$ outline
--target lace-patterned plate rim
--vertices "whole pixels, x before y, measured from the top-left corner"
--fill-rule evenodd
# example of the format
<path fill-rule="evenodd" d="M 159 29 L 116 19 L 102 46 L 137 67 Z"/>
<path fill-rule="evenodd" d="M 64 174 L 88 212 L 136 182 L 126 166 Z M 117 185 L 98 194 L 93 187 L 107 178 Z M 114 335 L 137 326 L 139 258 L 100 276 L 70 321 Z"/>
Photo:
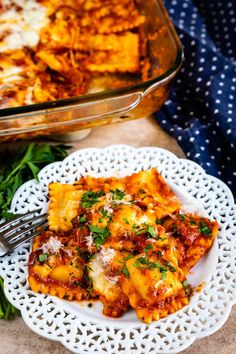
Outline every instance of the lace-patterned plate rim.
<path fill-rule="evenodd" d="M 11 302 L 22 311 L 22 316 L 29 327 L 41 336 L 54 340 L 59 341 L 71 351 L 77 353 L 130 353 L 134 351 L 139 354 L 152 350 L 156 353 L 177 353 L 187 348 L 195 339 L 207 336 L 219 329 L 226 321 L 236 297 L 236 272 L 234 265 L 236 256 L 235 231 L 236 222 L 234 200 L 228 187 L 217 178 L 207 175 L 201 167 L 192 161 L 180 159 L 170 152 L 163 149 L 153 147 L 135 148 L 125 145 L 114 145 L 103 149 L 93 148 L 84 149 L 74 152 L 63 161 L 46 166 L 39 174 L 39 181 L 29 181 L 16 192 L 11 208 L 13 212 L 26 212 L 40 206 L 47 210 L 47 185 L 54 180 L 64 183 L 72 183 L 81 176 L 89 175 L 98 176 L 105 176 L 117 174 L 128 174 L 152 167 L 157 167 L 167 182 L 172 183 L 204 205 L 209 216 L 216 218 L 220 223 L 220 231 L 218 239 L 218 258 L 215 270 L 204 288 L 187 307 L 163 319 L 148 326 L 137 322 L 124 328 L 113 325 L 109 323 L 88 320 L 85 315 L 82 320 L 68 308 L 50 296 L 32 293 L 28 288 L 27 279 L 27 264 L 29 249 L 29 242 L 9 256 L 0 259 L 1 268 L 0 272 L 5 280 L 6 295 Z"/>

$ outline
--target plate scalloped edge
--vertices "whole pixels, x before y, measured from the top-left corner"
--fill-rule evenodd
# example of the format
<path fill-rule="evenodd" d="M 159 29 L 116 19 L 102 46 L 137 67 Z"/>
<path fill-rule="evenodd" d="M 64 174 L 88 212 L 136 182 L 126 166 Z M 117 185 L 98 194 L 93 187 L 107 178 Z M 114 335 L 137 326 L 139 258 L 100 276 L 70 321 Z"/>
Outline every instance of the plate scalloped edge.
<path fill-rule="evenodd" d="M 10 255 L 0 259 L 1 268 L 0 273 L 4 280 L 6 296 L 16 307 L 20 309 L 24 320 L 31 329 L 43 337 L 60 342 L 71 351 L 77 353 L 132 353 L 143 354 L 147 352 L 164 353 L 176 353 L 185 349 L 193 343 L 195 339 L 205 337 L 213 333 L 221 327 L 229 316 L 232 305 L 236 302 L 236 208 L 232 194 L 228 187 L 218 179 L 206 174 L 198 164 L 186 159 L 180 159 L 170 152 L 160 148 L 152 147 L 135 148 L 125 145 L 113 145 L 106 148 L 90 148 L 77 151 L 68 156 L 64 161 L 51 164 L 42 169 L 39 174 L 39 182 L 32 180 L 20 187 L 13 198 L 11 210 L 20 213 L 35 209 L 39 207 L 47 208 L 47 185 L 53 181 L 59 181 L 63 183 L 70 183 L 85 175 L 101 176 L 114 175 L 120 171 L 124 174 L 128 174 L 152 167 L 157 167 L 167 182 L 171 182 L 178 186 L 202 204 L 210 217 L 215 218 L 220 222 L 220 228 L 217 243 L 219 249 L 216 269 L 202 291 L 197 295 L 197 299 L 178 312 L 150 325 L 139 323 L 133 326 L 117 327 L 116 322 L 101 323 L 91 320 L 81 319 L 76 315 L 58 306 L 58 302 L 51 296 L 36 294 L 29 290 L 27 280 L 27 265 L 30 242 L 25 244 Z"/>

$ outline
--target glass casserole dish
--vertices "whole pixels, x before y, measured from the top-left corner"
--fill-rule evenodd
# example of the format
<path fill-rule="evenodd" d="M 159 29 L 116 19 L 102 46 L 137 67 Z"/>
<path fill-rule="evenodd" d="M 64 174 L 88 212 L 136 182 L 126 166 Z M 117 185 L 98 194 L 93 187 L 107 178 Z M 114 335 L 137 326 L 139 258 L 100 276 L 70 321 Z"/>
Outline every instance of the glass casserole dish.
<path fill-rule="evenodd" d="M 58 135 L 80 130 L 91 128 L 95 126 L 108 124 L 146 117 L 158 110 L 167 99 L 171 83 L 182 63 L 183 59 L 183 49 L 173 26 L 161 0 L 137 0 L 136 3 L 140 14 L 145 15 L 145 22 L 141 25 L 145 36 L 150 66 L 147 79 L 143 81 L 132 80 L 128 79 L 127 84 L 117 89 L 107 87 L 94 90 L 96 92 L 64 99 L 9 108 L 0 109 L 0 142 L 37 137 L 39 136 Z"/>

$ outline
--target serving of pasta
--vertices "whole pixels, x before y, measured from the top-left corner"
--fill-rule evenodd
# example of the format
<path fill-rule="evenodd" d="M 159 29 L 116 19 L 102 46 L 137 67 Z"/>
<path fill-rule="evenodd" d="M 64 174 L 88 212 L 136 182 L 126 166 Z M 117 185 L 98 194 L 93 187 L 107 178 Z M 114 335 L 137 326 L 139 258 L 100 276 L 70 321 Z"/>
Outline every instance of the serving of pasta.
<path fill-rule="evenodd" d="M 139 13 L 134 0 L 46 0 L 3 0 L 0 4 L 0 85 L 0 108 L 7 108 L 32 104 L 83 95 L 87 93 L 106 89 L 106 84 L 111 88 L 127 86 L 130 79 L 123 76 L 126 74 L 140 79 L 148 70 L 146 58 L 145 40 L 141 38 L 142 34 L 141 26 L 145 21 L 145 16 Z M 114 78 L 115 74 L 121 75 Z"/>
<path fill-rule="evenodd" d="M 178 198 L 155 168 L 120 178 L 113 177 L 105 178 L 83 177 L 73 184 L 51 183 L 49 187 L 49 207 L 48 216 L 49 228 L 40 235 L 35 238 L 29 258 L 29 285 L 33 291 L 54 296 L 71 301 L 89 300 L 92 307 L 93 300 L 99 299 L 103 305 L 103 314 L 112 317 L 119 317 L 131 308 L 135 310 L 138 318 L 145 323 L 150 323 L 176 311 L 188 304 L 194 290 L 188 282 L 187 277 L 191 270 L 209 250 L 218 232 L 218 223 L 198 214 L 180 202 Z"/>

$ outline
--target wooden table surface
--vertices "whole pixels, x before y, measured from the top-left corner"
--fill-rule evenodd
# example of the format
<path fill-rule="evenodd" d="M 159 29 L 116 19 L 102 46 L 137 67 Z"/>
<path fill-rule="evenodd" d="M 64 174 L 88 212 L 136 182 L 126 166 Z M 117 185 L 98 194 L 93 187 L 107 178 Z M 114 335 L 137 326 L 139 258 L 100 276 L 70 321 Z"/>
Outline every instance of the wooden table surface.
<path fill-rule="evenodd" d="M 100 127 L 93 129 L 90 135 L 83 140 L 73 143 L 72 151 L 82 148 L 89 147 L 104 147 L 111 144 L 128 144 L 136 147 L 143 146 L 156 146 L 165 148 L 173 152 L 180 157 L 185 157 L 183 152 L 173 138 L 172 138 L 161 129 L 153 118 L 145 118 L 140 120 L 127 122 L 111 126 Z M 31 331 L 26 325 L 20 317 L 10 321 L 0 320 L 0 354 L 49 354 L 53 353 L 58 354 L 69 354 L 70 352 L 60 344 L 43 338 Z M 236 354 L 236 309 L 234 306 L 230 316 L 222 328 L 210 337 L 198 340 L 182 353 L 189 354 Z"/>

